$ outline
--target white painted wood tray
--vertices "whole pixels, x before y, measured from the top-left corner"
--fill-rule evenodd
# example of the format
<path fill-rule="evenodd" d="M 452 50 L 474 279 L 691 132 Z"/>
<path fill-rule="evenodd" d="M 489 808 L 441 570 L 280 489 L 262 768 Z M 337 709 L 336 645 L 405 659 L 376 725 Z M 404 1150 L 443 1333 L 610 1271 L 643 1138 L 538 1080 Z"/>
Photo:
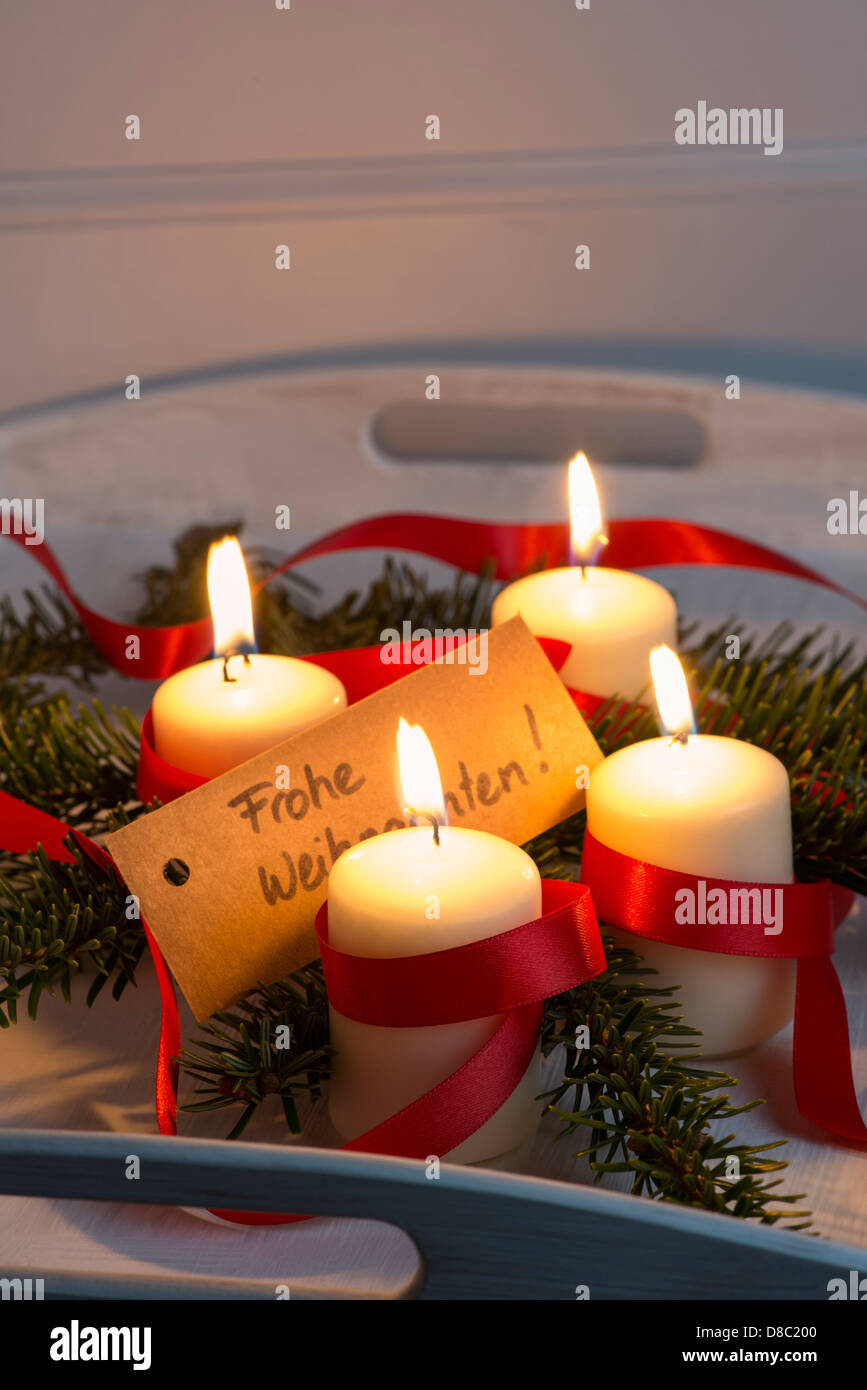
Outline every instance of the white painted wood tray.
<path fill-rule="evenodd" d="M 739 1077 L 738 1100 L 762 1095 L 769 1103 L 735 1123 L 745 1142 L 788 1136 L 786 1190 L 806 1191 L 822 1241 L 591 1188 L 587 1165 L 570 1157 L 579 1140 L 552 1142 L 558 1126 L 550 1118 L 521 1150 L 484 1169 L 450 1169 L 434 1184 L 406 1161 L 345 1155 L 289 1143 L 276 1106 L 240 1146 L 214 1145 L 226 1116 L 181 1120 L 194 1142 L 154 1138 L 152 1089 L 159 1001 L 148 962 L 119 1006 L 104 998 L 91 1010 L 44 998 L 36 1025 L 26 1019 L 0 1036 L 0 1232 L 0 1273 L 44 1276 L 49 1294 L 270 1298 L 281 1283 L 296 1297 L 574 1297 L 577 1284 L 588 1284 L 594 1297 L 826 1297 L 827 1279 L 867 1266 L 864 1152 L 828 1140 L 798 1116 L 792 1092 L 790 1029 L 728 1067 Z M 734 530 L 786 551 L 851 588 L 864 587 L 860 538 L 827 536 L 827 502 L 864 478 L 867 403 L 747 385 L 740 402 L 726 402 L 721 382 L 420 360 L 401 365 L 300 373 L 233 374 L 177 387 L 137 403 L 97 402 L 0 424 L 0 493 L 45 496 L 50 540 L 86 601 L 118 615 L 135 604 L 134 572 L 169 556 L 170 538 L 188 522 L 247 517 L 250 541 L 290 549 L 351 518 L 393 509 L 506 519 L 555 519 L 563 510 L 562 459 L 503 458 L 503 438 L 532 436 L 535 410 L 566 430 L 597 429 L 600 449 L 635 457 L 599 469 L 608 515 L 677 515 Z M 824 621 L 847 637 L 864 638 L 858 611 L 843 600 L 788 579 L 736 572 L 671 570 L 661 576 L 675 588 L 683 615 L 714 620 L 733 614 L 758 627 L 795 614 L 801 627 Z M 858 1091 L 867 1110 L 867 944 L 863 902 L 838 933 L 837 964 L 846 989 Z M 181 1206 L 241 1205 L 246 1195 L 258 1207 L 331 1212 L 336 1215 L 281 1229 L 235 1229 L 203 1222 Z M 449 423 L 455 456 L 427 459 L 417 454 L 425 376 L 441 375 L 444 404 L 468 408 Z M 308 571 L 332 597 L 378 570 L 380 555 L 313 563 Z M 15 591 L 40 578 L 27 554 L 0 543 L 0 591 Z M 153 687 L 116 678 L 104 682 L 104 694 L 143 713 Z M 313 1113 L 303 1139 L 314 1146 L 336 1143 L 323 1113 Z M 141 1153 L 148 1185 L 122 1180 L 124 1154 Z M 274 506 L 292 508 L 291 534 L 273 531 Z M 623 417 L 649 411 L 647 424 L 624 434 Z M 677 467 L 660 462 L 659 447 L 683 452 Z M 545 447 L 559 452 L 555 428 Z M 194 1024 L 181 1012 L 186 1038 Z"/>

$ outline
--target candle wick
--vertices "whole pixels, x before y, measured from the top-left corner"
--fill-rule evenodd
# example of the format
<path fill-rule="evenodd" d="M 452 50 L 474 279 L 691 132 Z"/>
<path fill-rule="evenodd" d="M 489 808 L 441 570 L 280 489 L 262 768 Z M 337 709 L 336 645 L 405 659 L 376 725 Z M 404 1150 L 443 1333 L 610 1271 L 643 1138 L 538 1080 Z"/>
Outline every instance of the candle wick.
<path fill-rule="evenodd" d="M 423 819 L 429 821 L 433 828 L 433 836 L 435 845 L 440 847 L 440 841 L 439 824 L 437 818 L 434 814 L 427 812 L 420 812 L 411 807 L 406 808 L 412 818 Z"/>
<path fill-rule="evenodd" d="M 241 656 L 245 665 L 250 665 L 250 658 L 248 653 L 239 649 L 231 649 L 222 656 L 223 665 L 222 680 L 227 683 L 236 683 L 237 678 L 232 676 L 228 672 L 228 662 L 234 656 Z"/>

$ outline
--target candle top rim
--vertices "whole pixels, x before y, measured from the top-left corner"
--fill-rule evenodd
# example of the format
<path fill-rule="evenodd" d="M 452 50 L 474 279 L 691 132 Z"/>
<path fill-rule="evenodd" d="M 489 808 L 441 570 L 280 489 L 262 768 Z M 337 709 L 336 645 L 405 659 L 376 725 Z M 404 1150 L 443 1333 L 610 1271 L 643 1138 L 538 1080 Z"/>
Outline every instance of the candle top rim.
<path fill-rule="evenodd" d="M 676 602 L 670 591 L 656 581 L 630 571 L 588 566 L 583 579 L 580 567 L 568 566 L 526 575 L 503 588 L 494 598 L 492 619 L 496 625 L 519 613 L 537 635 L 574 641 L 576 631 L 585 630 L 588 640 L 598 644 L 603 637 L 606 645 L 621 646 L 645 635 L 649 626 L 661 641 L 669 634 L 673 641 L 677 614 Z M 646 677 L 649 686 L 650 672 L 648 663 Z"/>
<path fill-rule="evenodd" d="M 790 800 L 789 774 L 784 764 L 771 752 L 747 741 L 721 735 L 691 734 L 684 745 L 666 735 L 636 742 L 609 755 L 591 774 L 587 810 L 592 814 L 595 786 L 604 785 L 607 794 L 620 794 L 631 815 L 653 815 L 658 808 L 675 809 L 678 805 L 686 815 L 710 795 L 715 814 L 737 813 L 738 809 L 773 795 Z"/>
<path fill-rule="evenodd" d="M 576 584 L 583 584 L 593 575 L 615 576 L 638 589 L 647 586 L 669 592 L 661 583 L 639 572 L 601 564 L 587 564 L 583 566 L 579 563 L 546 568 L 516 578 L 504 586 L 501 593 L 524 586 L 530 587 L 539 583 L 568 575 L 574 577 Z"/>
<path fill-rule="evenodd" d="M 487 864 L 496 857 L 498 873 L 514 873 L 514 878 L 533 879 L 540 877 L 535 861 L 519 846 L 493 833 L 473 827 L 446 824 L 439 826 L 440 844 L 435 843 L 432 825 L 426 823 L 398 828 L 362 839 L 341 854 L 332 866 L 330 878 L 340 880 L 376 867 L 378 861 L 388 863 L 402 883 L 410 881 L 414 872 L 455 874 L 465 865 L 475 865 L 483 876 Z"/>
<path fill-rule="evenodd" d="M 267 668 L 286 674 L 290 672 L 300 675 L 302 671 L 308 673 L 312 681 L 324 686 L 334 684 L 343 688 L 343 684 L 336 675 L 317 663 L 301 657 L 288 656 L 276 653 L 262 653 L 254 651 L 247 654 L 249 664 L 244 662 L 241 654 L 230 657 L 229 673 L 237 678 L 226 685 L 242 684 L 245 670 L 248 674 L 257 669 L 262 670 Z M 219 655 L 208 657 L 184 667 L 168 676 L 160 683 L 165 686 L 177 678 L 214 671 L 222 681 L 224 657 Z"/>

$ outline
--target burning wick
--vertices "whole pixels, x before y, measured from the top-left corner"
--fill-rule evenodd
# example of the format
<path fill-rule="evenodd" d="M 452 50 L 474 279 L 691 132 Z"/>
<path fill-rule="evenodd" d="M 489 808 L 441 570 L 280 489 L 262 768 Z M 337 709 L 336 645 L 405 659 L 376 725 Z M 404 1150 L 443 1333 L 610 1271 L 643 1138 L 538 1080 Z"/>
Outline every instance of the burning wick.
<path fill-rule="evenodd" d="M 237 656 L 242 657 L 244 664 L 250 666 L 250 657 L 248 653 L 240 649 L 233 649 L 222 654 L 222 661 L 223 665 L 222 676 L 223 681 L 229 683 L 237 683 L 237 678 L 228 674 L 228 663 L 231 658 Z"/>
<path fill-rule="evenodd" d="M 405 808 L 412 819 L 421 819 L 429 821 L 433 828 L 433 837 L 435 845 L 439 847 L 440 843 L 439 822 L 435 814 L 430 812 L 418 811 L 409 806 Z"/>

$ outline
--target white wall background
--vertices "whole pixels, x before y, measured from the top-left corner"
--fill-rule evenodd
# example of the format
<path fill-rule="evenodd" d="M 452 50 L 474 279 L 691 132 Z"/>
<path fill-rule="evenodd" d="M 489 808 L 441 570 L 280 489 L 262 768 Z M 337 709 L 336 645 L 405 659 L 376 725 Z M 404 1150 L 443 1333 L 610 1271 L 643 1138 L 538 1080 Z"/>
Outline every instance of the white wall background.
<path fill-rule="evenodd" d="M 0 413 L 93 390 L 114 393 L 130 371 L 146 380 L 220 364 L 346 350 L 361 355 L 436 341 L 484 352 L 485 344 L 560 344 L 560 360 L 633 357 L 646 367 L 711 363 L 714 371 L 738 370 L 727 345 L 772 365 L 805 355 L 807 378 L 841 386 L 867 385 L 867 291 L 862 266 L 867 217 L 867 116 L 863 79 L 867 10 L 863 0 L 596 0 L 580 12 L 567 0 L 295 0 L 287 13 L 268 0 L 154 0 L 145 5 L 105 0 L 48 0 L 24 6 L 5 1 L 0 15 Z M 755 149 L 683 149 L 673 143 L 674 111 L 704 98 L 712 104 L 784 107 L 785 151 L 775 159 Z M 591 244 L 591 271 L 575 272 L 572 249 L 578 241 Z M 440 143 L 424 140 L 424 117 L 434 111 L 442 118 Z M 125 140 L 122 121 L 133 112 L 143 121 L 140 143 Z M 292 270 L 274 270 L 274 246 L 291 245 Z"/>

